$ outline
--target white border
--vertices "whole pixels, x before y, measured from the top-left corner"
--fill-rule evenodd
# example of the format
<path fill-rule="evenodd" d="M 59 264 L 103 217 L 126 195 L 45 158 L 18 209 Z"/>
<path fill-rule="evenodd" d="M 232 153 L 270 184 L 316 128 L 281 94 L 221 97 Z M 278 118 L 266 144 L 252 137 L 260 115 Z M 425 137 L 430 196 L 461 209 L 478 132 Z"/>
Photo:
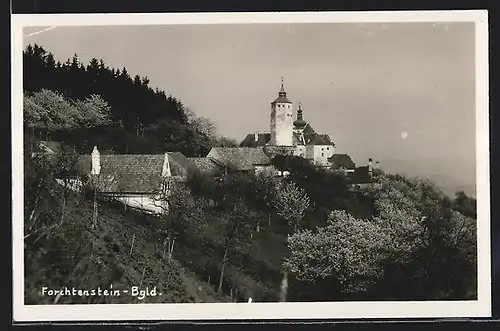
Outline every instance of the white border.
<path fill-rule="evenodd" d="M 197 13 L 153 14 L 96 14 L 12 15 L 12 109 L 13 229 L 13 316 L 16 322 L 44 321 L 123 320 L 194 320 L 289 319 L 428 318 L 451 317 L 491 317 L 490 214 L 489 163 L 488 65 L 488 14 L 486 10 L 471 11 L 417 11 L 395 12 L 298 12 L 276 13 Z M 475 22 L 476 72 L 476 126 L 478 226 L 478 301 L 436 302 L 347 302 L 311 303 L 231 303 L 97 305 L 56 305 L 24 306 L 23 204 L 23 155 L 22 126 L 23 92 L 22 71 L 23 27 L 35 26 L 157 25 L 178 24 L 304 23 L 425 22 L 454 22 L 459 21 Z"/>

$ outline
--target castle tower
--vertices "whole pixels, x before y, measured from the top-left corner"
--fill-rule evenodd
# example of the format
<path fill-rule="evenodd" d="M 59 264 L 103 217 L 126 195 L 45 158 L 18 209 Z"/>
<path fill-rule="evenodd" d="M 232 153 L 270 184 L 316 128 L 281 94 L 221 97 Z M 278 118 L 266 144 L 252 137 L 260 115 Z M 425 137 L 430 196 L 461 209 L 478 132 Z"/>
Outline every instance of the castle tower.
<path fill-rule="evenodd" d="M 297 111 L 297 117 L 295 121 L 293 123 L 294 129 L 299 132 L 303 132 L 302 131 L 307 124 L 304 120 L 303 117 L 303 109 L 302 111 L 301 103 L 299 103 L 299 107 Z"/>
<path fill-rule="evenodd" d="M 270 117 L 271 126 L 270 130 L 271 134 L 270 145 L 279 146 L 293 146 L 293 115 L 292 102 L 287 99 L 286 92 L 283 85 L 283 79 L 282 77 L 281 88 L 278 98 L 271 103 L 271 119 Z"/>

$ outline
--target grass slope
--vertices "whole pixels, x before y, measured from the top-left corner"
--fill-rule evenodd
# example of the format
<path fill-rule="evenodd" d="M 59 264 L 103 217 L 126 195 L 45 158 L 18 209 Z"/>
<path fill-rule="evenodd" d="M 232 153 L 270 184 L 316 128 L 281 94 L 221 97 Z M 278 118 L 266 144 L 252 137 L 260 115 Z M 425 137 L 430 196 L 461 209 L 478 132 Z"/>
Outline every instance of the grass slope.
<path fill-rule="evenodd" d="M 169 262 L 163 259 L 160 247 L 159 237 L 155 229 L 156 218 L 111 203 L 101 202 L 99 206 L 98 227 L 91 229 L 92 211 L 92 202 L 81 195 L 70 193 L 67 203 L 65 220 L 47 239 L 41 240 L 25 249 L 25 304 L 129 303 L 219 302 L 229 302 L 228 296 L 216 294 L 213 287 L 202 281 L 190 270 L 175 260 Z M 86 290 L 111 288 L 122 290 L 129 290 L 129 294 L 118 296 L 55 296 L 41 295 L 42 287 L 50 289 L 59 289 L 66 286 Z M 162 295 L 147 297 L 141 300 L 130 295 L 131 286 L 139 286 L 144 289 L 156 287 Z"/>

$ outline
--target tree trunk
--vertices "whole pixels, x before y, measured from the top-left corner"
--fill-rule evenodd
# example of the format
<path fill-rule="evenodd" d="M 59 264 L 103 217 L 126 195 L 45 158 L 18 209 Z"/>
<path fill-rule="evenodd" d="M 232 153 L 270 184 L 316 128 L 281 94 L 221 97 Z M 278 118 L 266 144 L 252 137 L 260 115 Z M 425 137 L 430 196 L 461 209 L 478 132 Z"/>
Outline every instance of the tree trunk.
<path fill-rule="evenodd" d="M 220 293 L 221 289 L 222 289 L 224 272 L 227 258 L 228 252 L 228 245 L 226 245 L 226 246 L 223 259 L 222 261 L 222 265 L 221 270 L 219 283 L 217 291 L 217 293 Z"/>
<path fill-rule="evenodd" d="M 37 194 L 34 205 L 32 212 L 30 214 L 29 218 L 28 223 L 31 223 L 30 228 L 31 229 L 34 225 L 34 217 L 41 194 Z"/>
<path fill-rule="evenodd" d="M 144 267 L 141 278 L 139 288 L 141 287 L 143 282 L 145 273 L 146 267 Z"/>
<path fill-rule="evenodd" d="M 63 201 L 61 217 L 60 223 L 62 224 L 64 220 L 66 204 L 66 192 L 64 188 L 63 199 Z"/>
<path fill-rule="evenodd" d="M 169 262 L 171 261 L 173 254 L 174 247 L 175 243 L 175 238 L 173 238 L 170 245 L 169 250 Z"/>
<path fill-rule="evenodd" d="M 97 224 L 97 189 L 98 188 L 94 187 L 94 191 L 93 208 L 93 223 L 92 228 L 96 228 Z"/>
<path fill-rule="evenodd" d="M 35 214 L 37 209 L 38 204 L 40 201 L 42 194 L 40 193 L 42 185 L 42 183 L 39 183 L 38 187 L 38 191 L 36 195 L 35 201 L 33 205 L 33 209 L 29 216 L 28 223 L 31 224 L 29 228 L 31 230 L 36 222 Z"/>
<path fill-rule="evenodd" d="M 131 247 L 129 253 L 129 255 L 131 255 L 133 250 L 133 247 L 135 239 L 135 232 L 132 238 Z"/>
<path fill-rule="evenodd" d="M 281 302 L 286 302 L 288 289 L 288 272 L 286 271 L 284 271 L 282 280 L 281 284 L 280 301 Z"/>
<path fill-rule="evenodd" d="M 32 130 L 32 135 L 33 137 L 31 143 L 31 155 L 34 151 L 34 146 L 36 137 L 35 136 L 35 129 L 33 125 Z"/>

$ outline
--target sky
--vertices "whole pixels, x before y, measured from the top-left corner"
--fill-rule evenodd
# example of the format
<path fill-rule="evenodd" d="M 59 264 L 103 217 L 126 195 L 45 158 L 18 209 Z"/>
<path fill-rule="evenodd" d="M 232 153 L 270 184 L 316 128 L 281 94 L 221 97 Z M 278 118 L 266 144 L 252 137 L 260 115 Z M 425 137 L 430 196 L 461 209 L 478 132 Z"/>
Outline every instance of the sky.
<path fill-rule="evenodd" d="M 288 97 L 294 104 L 294 110 L 301 103 L 305 120 L 319 133 L 328 133 L 336 145 L 336 153 L 348 153 L 357 165 L 365 165 L 371 156 L 384 170 L 422 177 L 435 181 L 448 194 L 461 190 L 475 197 L 475 72 L 474 23 L 464 22 L 448 23 L 362 23 L 235 24 L 136 26 L 106 26 L 56 27 L 34 35 L 48 27 L 31 27 L 24 30 L 24 46 L 35 43 L 42 46 L 62 62 L 76 54 L 85 63 L 93 58 L 102 59 L 109 67 L 120 68 L 125 66 L 131 75 L 148 76 L 151 87 L 157 87 L 179 99 L 198 115 L 210 118 L 216 125 L 220 134 L 241 140 L 249 133 L 269 131 L 271 102 L 278 96 L 282 76 Z"/>

